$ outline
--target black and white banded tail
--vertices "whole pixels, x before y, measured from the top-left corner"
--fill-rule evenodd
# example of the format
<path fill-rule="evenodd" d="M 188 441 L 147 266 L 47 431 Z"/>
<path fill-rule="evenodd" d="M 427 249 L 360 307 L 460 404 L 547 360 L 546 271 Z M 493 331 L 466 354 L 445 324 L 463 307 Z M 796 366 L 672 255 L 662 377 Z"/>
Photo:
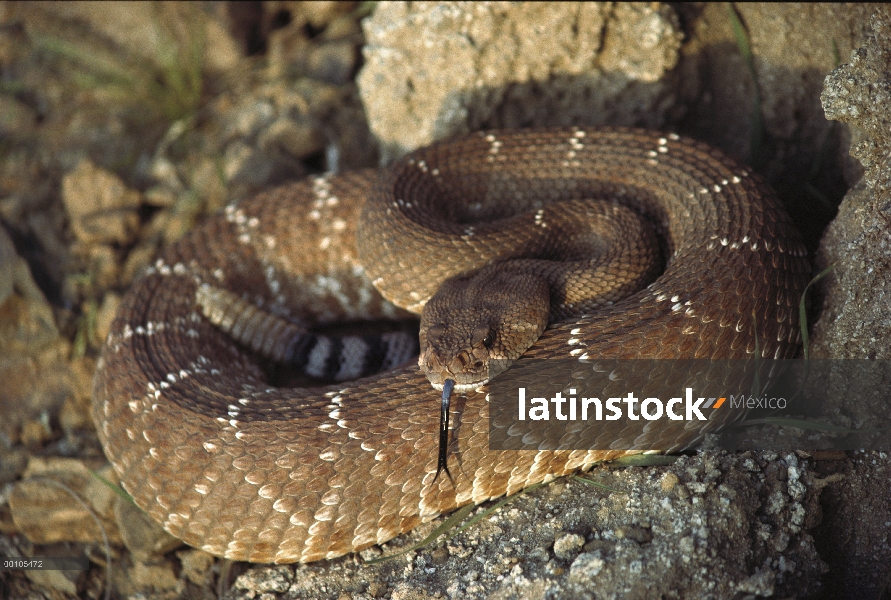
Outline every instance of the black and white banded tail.
<path fill-rule="evenodd" d="M 203 283 L 196 289 L 196 301 L 206 319 L 238 341 L 266 358 L 295 368 L 311 377 L 325 381 L 348 381 L 401 366 L 419 353 L 418 337 L 414 333 L 399 331 L 359 335 L 332 336 L 316 333 L 272 314 L 224 289 Z"/>

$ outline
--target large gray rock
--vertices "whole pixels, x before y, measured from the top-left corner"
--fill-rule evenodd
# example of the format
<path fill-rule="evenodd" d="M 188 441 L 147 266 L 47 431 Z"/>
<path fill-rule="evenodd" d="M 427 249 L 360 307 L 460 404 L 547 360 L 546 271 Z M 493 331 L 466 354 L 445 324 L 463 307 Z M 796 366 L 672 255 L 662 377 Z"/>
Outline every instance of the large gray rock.
<path fill-rule="evenodd" d="M 891 100 L 891 10 L 880 6 L 871 19 L 872 31 L 865 44 L 851 54 L 850 62 L 833 71 L 826 79 L 822 100 L 827 118 L 847 123 L 851 130 L 851 154 L 863 164 L 864 177 L 844 198 L 837 216 L 823 237 L 818 255 L 818 268 L 835 265 L 824 285 L 824 297 L 821 317 L 814 327 L 813 355 L 837 358 L 891 358 L 891 266 Z"/>
<path fill-rule="evenodd" d="M 481 128 L 584 123 L 636 124 L 642 120 L 653 127 L 663 124 L 662 115 L 671 103 L 664 98 L 669 82 L 663 76 L 677 64 L 682 35 L 676 14 L 663 4 L 558 3 L 404 3 L 382 3 L 364 25 L 367 41 L 364 51 L 366 63 L 358 80 L 372 132 L 379 138 L 384 161 L 440 138 Z"/>

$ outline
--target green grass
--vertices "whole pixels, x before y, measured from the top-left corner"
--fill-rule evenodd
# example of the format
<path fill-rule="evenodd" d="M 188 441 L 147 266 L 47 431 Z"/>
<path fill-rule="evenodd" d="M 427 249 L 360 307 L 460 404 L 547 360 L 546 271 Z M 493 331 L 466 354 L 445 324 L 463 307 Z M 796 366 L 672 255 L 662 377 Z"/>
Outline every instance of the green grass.
<path fill-rule="evenodd" d="M 72 350 L 72 357 L 75 359 L 81 358 L 86 355 L 88 348 L 99 348 L 102 342 L 99 338 L 97 324 L 98 306 L 95 299 L 90 299 L 85 302 L 84 311 L 77 319 L 75 325 L 75 335 Z"/>
<path fill-rule="evenodd" d="M 203 83 L 202 71 L 205 40 L 205 31 L 197 18 L 192 24 L 188 25 L 189 31 L 181 43 L 171 31 L 156 23 L 154 32 L 160 41 L 158 54 L 153 61 L 131 57 L 104 47 L 98 43 L 76 42 L 36 32 L 28 34 L 36 50 L 60 65 L 62 74 L 81 89 L 103 93 L 114 101 L 130 107 L 134 115 L 143 118 L 164 120 L 171 123 L 192 116 L 198 109 L 202 99 Z"/>

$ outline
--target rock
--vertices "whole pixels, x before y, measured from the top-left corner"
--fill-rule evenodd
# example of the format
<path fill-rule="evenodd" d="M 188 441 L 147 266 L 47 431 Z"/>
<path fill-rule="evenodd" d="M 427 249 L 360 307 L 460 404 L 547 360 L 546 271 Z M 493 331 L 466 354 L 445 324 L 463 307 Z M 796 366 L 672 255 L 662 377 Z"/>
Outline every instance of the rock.
<path fill-rule="evenodd" d="M 312 49 L 309 54 L 306 68 L 309 76 L 334 85 L 342 85 L 349 81 L 355 69 L 359 55 L 356 44 L 349 40 L 344 41 L 335 41 L 322 44 Z"/>
<path fill-rule="evenodd" d="M 176 553 L 182 566 L 182 574 L 188 580 L 200 586 L 207 586 L 212 583 L 213 575 L 211 570 L 215 561 L 213 556 L 200 550 L 188 549 Z"/>
<path fill-rule="evenodd" d="M 30 580 L 39 586 L 55 590 L 62 593 L 71 596 L 76 596 L 78 591 L 76 582 L 81 573 L 69 571 L 29 570 L 24 572 Z"/>
<path fill-rule="evenodd" d="M 300 120 L 284 118 L 280 118 L 266 128 L 258 137 L 258 144 L 266 152 L 284 151 L 297 159 L 302 159 L 323 149 L 325 140 L 318 128 L 306 120 Z"/>
<path fill-rule="evenodd" d="M 881 6 L 871 20 L 873 32 L 864 45 L 852 53 L 850 63 L 841 66 L 827 77 L 822 99 L 827 117 L 849 123 L 852 128 L 852 153 L 864 166 L 864 177 L 846 196 L 835 219 L 823 238 L 817 258 L 817 268 L 822 270 L 831 264 L 835 265 L 823 284 L 824 299 L 820 318 L 814 327 L 812 351 L 814 357 L 853 358 L 890 358 L 891 348 L 887 342 L 891 334 L 891 263 L 887 260 L 891 252 L 891 238 L 888 233 L 891 222 L 891 121 L 887 110 L 875 108 L 891 106 L 891 44 L 887 41 L 891 31 L 891 11 Z"/>
<path fill-rule="evenodd" d="M 823 523 L 813 530 L 816 546 L 831 570 L 825 584 L 825 598 L 880 598 L 891 586 L 891 546 L 888 541 L 891 530 L 891 497 L 888 492 L 888 483 L 891 479 L 891 457 L 888 452 L 856 452 L 838 460 L 822 461 L 817 463 L 812 475 L 826 478 L 819 482 L 825 486 L 821 495 L 823 510 Z"/>
<path fill-rule="evenodd" d="M 11 96 L 6 94 L 0 96 L 0 134 L 7 136 L 19 136 L 23 137 L 33 132 L 37 119 L 37 115 L 35 110 Z"/>
<path fill-rule="evenodd" d="M 28 454 L 23 448 L 7 448 L 5 444 L 0 444 L 0 486 L 3 486 L 16 480 L 26 468 L 28 458 Z"/>
<path fill-rule="evenodd" d="M 107 486 L 91 475 L 81 461 L 72 459 L 51 459 L 31 458 L 23 480 L 16 483 L 9 500 L 13 520 L 18 530 L 35 544 L 45 544 L 63 541 L 102 543 L 103 537 L 93 516 L 98 519 L 110 543 L 121 543 L 122 539 L 113 521 L 112 508 L 115 495 Z M 99 471 L 104 477 L 113 477 L 110 466 Z"/>
<path fill-rule="evenodd" d="M 325 27 L 344 13 L 355 9 L 356 2 L 343 2 L 326 0 L 322 1 L 307 3 L 302 3 L 299 8 L 302 17 L 315 28 L 321 28 Z"/>
<path fill-rule="evenodd" d="M 822 312 L 813 329 L 812 353 L 814 357 L 888 359 L 891 355 L 887 341 L 891 332 L 891 262 L 891 243 L 888 233 L 891 228 L 891 119 L 887 108 L 891 101 L 891 10 L 881 4 L 868 22 L 872 30 L 861 47 L 852 52 L 849 62 L 838 67 L 826 78 L 822 101 L 827 117 L 844 122 L 851 128 L 851 153 L 863 166 L 863 177 L 846 195 L 822 241 L 817 256 L 817 269 L 835 266 L 822 283 Z M 827 484 L 823 492 L 825 521 L 813 532 L 834 576 L 827 580 L 827 594 L 836 597 L 878 597 L 891 586 L 891 553 L 886 536 L 891 523 L 891 505 L 887 491 L 891 468 L 891 460 L 886 452 L 873 452 L 817 463 Z M 887 382 L 851 381 L 850 377 L 839 386 L 838 393 L 856 397 L 858 386 L 887 386 Z M 887 411 L 887 406 L 857 407 L 859 411 Z M 872 423 L 868 413 L 853 416 L 859 423 Z"/>
<path fill-rule="evenodd" d="M 581 554 L 574 560 L 570 569 L 570 579 L 580 583 L 590 581 L 598 576 L 605 566 L 605 562 L 601 557 L 599 552 L 593 553 L 585 553 Z"/>
<path fill-rule="evenodd" d="M 268 592 L 276 592 L 283 593 L 288 591 L 294 579 L 294 573 L 292 569 L 288 567 L 273 567 L 271 568 L 261 568 L 253 569 L 239 577 L 233 584 L 233 589 L 238 590 L 242 590 L 253 594 Z"/>
<path fill-rule="evenodd" d="M 377 581 L 381 589 L 399 589 L 404 598 L 437 594 L 504 598 L 577 597 L 622 598 L 733 596 L 737 589 L 772 589 L 777 597 L 793 594 L 804 596 L 818 594 L 824 566 L 806 529 L 819 519 L 818 488 L 811 479 L 809 464 L 794 456 L 751 453 L 747 457 L 707 454 L 682 458 L 670 468 L 610 470 L 599 468 L 589 475 L 619 493 L 567 479 L 558 494 L 547 488 L 528 493 L 446 542 L 449 554 L 436 553 L 442 542 L 380 564 L 357 566 L 349 556 L 329 563 L 296 566 L 288 593 L 293 597 L 310 598 L 353 590 L 364 582 Z M 423 527 L 385 546 L 385 555 L 424 537 L 428 531 Z M 686 499 L 662 490 L 662 480 L 676 478 L 677 486 L 697 490 Z M 258 586 L 233 597 L 244 598 L 262 592 Z M 264 586 L 272 586 L 266 568 L 259 568 Z M 279 573 L 276 580 L 282 589 L 289 580 Z M 801 488 L 789 486 L 790 471 Z M 547 559 L 552 544 L 556 559 Z"/>
<path fill-rule="evenodd" d="M 98 339 L 105 340 L 110 332 L 111 326 L 121 302 L 121 296 L 113 292 L 108 292 L 103 299 L 96 316 L 96 335 Z"/>
<path fill-rule="evenodd" d="M 29 266 L 17 253 L 14 245 L 4 227 L 0 226 L 0 313 L 3 317 L 0 321 L 0 349 L 7 353 L 35 354 L 56 340 L 59 334 L 52 310 L 45 297 L 34 281 Z"/>
<path fill-rule="evenodd" d="M 0 225 L 0 383 L 0 413 L 4 418 L 0 420 L 0 437 L 5 437 L 4 445 L 19 441 L 33 449 L 57 435 L 52 429 L 50 416 L 62 405 L 71 392 L 71 372 L 67 362 L 71 344 L 61 337 L 55 321 L 54 311 L 33 279 L 29 265 L 17 253 L 4 227 Z"/>
<path fill-rule="evenodd" d="M 511 127 L 581 123 L 630 124 L 642 120 L 653 126 L 661 124 L 665 105 L 659 101 L 668 84 L 661 77 L 676 65 L 682 36 L 676 16 L 665 4 L 617 5 L 615 9 L 597 3 L 524 4 L 454 3 L 388 3 L 379 5 L 373 16 L 363 23 L 368 43 L 363 49 L 366 64 L 357 78 L 371 128 L 381 143 L 384 162 L 440 138 L 486 127 Z"/>
<path fill-rule="evenodd" d="M 5 229 L 6 228 L 0 227 L 0 306 L 13 294 L 16 278 L 16 269 L 19 263 L 19 258 L 13 243 Z"/>
<path fill-rule="evenodd" d="M 92 376 L 96 367 L 96 359 L 91 357 L 83 357 L 70 362 L 71 384 L 71 393 L 66 397 L 59 414 L 59 425 L 63 432 L 70 434 L 76 431 L 89 431 L 93 425 L 91 415 Z"/>
<path fill-rule="evenodd" d="M 183 545 L 180 540 L 170 535 L 144 512 L 132 503 L 120 497 L 116 497 L 114 503 L 114 517 L 124 544 L 131 552 L 136 562 L 148 563 L 159 560 L 161 556 Z"/>
<path fill-rule="evenodd" d="M 131 564 L 126 564 L 123 569 L 119 568 L 113 572 L 114 587 L 119 595 L 129 597 L 144 594 L 149 591 L 164 592 L 169 591 L 174 592 L 181 589 L 182 583 L 176 575 L 172 564 L 166 561 L 144 563 L 136 561 Z"/>
<path fill-rule="evenodd" d="M 571 533 L 560 535 L 554 543 L 554 553 L 556 557 L 562 560 L 568 560 L 576 555 L 580 549 L 585 545 L 585 538 L 577 534 Z"/>
<path fill-rule="evenodd" d="M 139 222 L 137 210 L 141 202 L 141 195 L 133 190 L 129 190 L 117 176 L 106 170 L 95 166 L 88 160 L 83 160 L 76 169 L 65 176 L 62 183 L 62 198 L 71 223 L 72 229 L 79 240 L 87 244 L 106 242 L 117 243 L 126 243 L 132 240 Z"/>

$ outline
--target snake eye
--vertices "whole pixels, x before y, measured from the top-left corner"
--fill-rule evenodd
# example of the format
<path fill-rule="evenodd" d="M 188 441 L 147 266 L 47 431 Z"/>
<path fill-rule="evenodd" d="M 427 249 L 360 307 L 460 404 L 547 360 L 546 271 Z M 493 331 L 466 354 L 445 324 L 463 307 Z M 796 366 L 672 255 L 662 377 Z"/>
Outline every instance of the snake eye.
<path fill-rule="evenodd" d="M 491 329 L 487 334 L 483 340 L 483 344 L 487 349 L 491 348 L 495 340 L 495 332 Z"/>

